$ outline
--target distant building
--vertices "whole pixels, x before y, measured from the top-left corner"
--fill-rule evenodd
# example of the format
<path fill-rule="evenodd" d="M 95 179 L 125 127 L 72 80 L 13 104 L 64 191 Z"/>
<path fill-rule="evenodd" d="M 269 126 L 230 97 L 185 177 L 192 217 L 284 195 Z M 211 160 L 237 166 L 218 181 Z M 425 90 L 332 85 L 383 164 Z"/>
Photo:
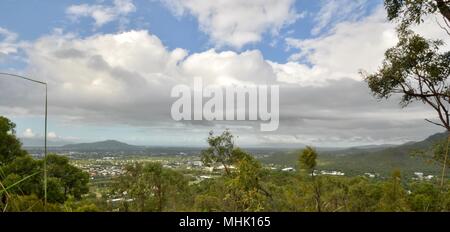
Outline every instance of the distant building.
<path fill-rule="evenodd" d="M 225 170 L 225 166 L 224 165 L 220 165 L 220 166 L 214 168 L 214 170 L 220 170 L 218 171 Z M 226 167 L 230 170 L 234 169 L 236 168 L 232 165 Z"/>
<path fill-rule="evenodd" d="M 365 173 L 364 175 L 370 178 L 374 178 L 377 176 L 375 174 L 371 173 Z"/>
<path fill-rule="evenodd" d="M 295 169 L 291 167 L 288 167 L 281 170 L 284 172 L 295 172 Z"/>
<path fill-rule="evenodd" d="M 193 160 L 192 165 L 198 167 L 202 167 L 203 166 L 203 162 L 201 161 L 194 161 Z"/>
<path fill-rule="evenodd" d="M 423 179 L 424 173 L 420 172 L 415 172 L 414 175 L 419 179 Z"/>
<path fill-rule="evenodd" d="M 414 173 L 415 177 L 412 179 L 421 181 L 424 180 L 431 180 L 435 177 L 432 175 L 426 175 L 425 177 L 424 173 L 420 172 L 416 172 Z"/>
<path fill-rule="evenodd" d="M 321 171 L 320 174 L 323 175 L 339 176 L 344 176 L 345 174 L 345 173 L 338 171 Z"/>

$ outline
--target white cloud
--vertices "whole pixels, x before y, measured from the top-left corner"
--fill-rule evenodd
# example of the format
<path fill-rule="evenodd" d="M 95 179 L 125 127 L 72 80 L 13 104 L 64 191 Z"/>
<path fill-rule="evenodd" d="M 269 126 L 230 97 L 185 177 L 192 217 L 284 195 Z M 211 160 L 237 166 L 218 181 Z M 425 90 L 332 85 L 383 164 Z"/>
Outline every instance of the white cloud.
<path fill-rule="evenodd" d="M 316 24 L 315 25 L 311 32 L 313 35 L 317 35 L 324 29 L 330 26 L 333 26 L 343 21 L 352 21 L 361 18 L 365 13 L 365 6 L 368 0 L 328 0 L 324 1 L 322 0 L 322 7 L 316 15 L 314 20 Z"/>
<path fill-rule="evenodd" d="M 34 138 L 36 135 L 32 130 L 31 128 L 27 128 L 23 133 L 22 136 L 25 138 Z"/>
<path fill-rule="evenodd" d="M 55 35 L 42 38 L 27 50 L 31 64 L 30 69 L 35 75 L 46 79 L 49 84 L 49 98 L 56 108 L 64 112 L 67 104 L 74 106 L 67 112 L 68 116 L 81 116 L 88 118 L 108 117 L 113 121 L 115 116 L 120 118 L 124 115 L 135 115 L 142 120 L 157 115 L 148 108 L 152 103 L 167 104 L 168 100 L 164 98 L 170 95 L 169 87 L 173 86 L 177 82 L 173 79 L 178 76 L 178 62 L 185 57 L 187 52 L 182 49 L 175 49 L 169 52 L 157 37 L 149 34 L 145 31 L 132 31 L 124 33 L 92 36 L 87 38 L 67 37 L 63 35 Z M 93 112 L 103 112 L 108 110 L 118 110 L 117 115 L 97 115 Z M 134 107 L 139 108 L 140 116 L 135 111 Z"/>
<path fill-rule="evenodd" d="M 371 15 L 359 21 L 354 21 L 342 22 L 338 24 L 327 34 L 316 38 L 308 39 L 303 39 L 287 38 L 286 43 L 290 49 L 294 48 L 299 50 L 290 57 L 290 63 L 286 64 L 273 64 L 279 79 L 291 83 L 297 83 L 301 85 L 321 85 L 325 84 L 330 80 L 338 80 L 348 78 L 361 81 L 362 77 L 358 73 L 359 70 L 363 69 L 369 72 L 375 72 L 381 64 L 386 50 L 391 47 L 395 46 L 398 40 L 395 25 L 387 21 L 385 10 L 380 7 Z M 447 49 L 450 44 L 450 39 L 445 33 L 436 23 L 433 16 L 426 20 L 423 24 L 413 29 L 428 38 L 433 39 L 442 39 L 447 42 Z"/>
<path fill-rule="evenodd" d="M 211 41 L 219 47 L 227 45 L 239 48 L 249 43 L 261 42 L 262 34 L 269 32 L 276 35 L 281 28 L 296 21 L 301 15 L 296 12 L 294 5 L 295 0 L 258 0 L 256 1 L 230 0 L 206 1 L 200 0 L 162 0 L 176 16 L 181 16 L 186 13 L 190 14 L 196 17 L 202 31 L 209 35 Z"/>
<path fill-rule="evenodd" d="M 43 146 L 45 141 L 45 139 L 43 135 L 43 133 L 38 133 L 34 132 L 31 128 L 27 128 L 19 137 L 20 141 L 22 142 L 24 146 Z M 47 135 L 47 145 L 50 146 L 59 146 L 64 145 L 70 143 L 74 143 L 81 142 L 83 141 L 79 139 L 81 138 L 73 137 L 63 137 L 59 136 L 54 132 L 48 132 Z"/>
<path fill-rule="evenodd" d="M 48 134 L 47 132 L 48 139 L 58 139 L 58 137 L 55 132 L 49 132 Z"/>
<path fill-rule="evenodd" d="M 398 39 L 397 38 L 394 25 L 386 21 L 384 10 L 380 8 L 376 13 L 358 22 L 343 22 L 336 25 L 329 34 L 316 38 L 303 40 L 291 38 L 286 39 L 287 44 L 292 48 L 300 49 L 299 51 L 291 56 L 290 60 L 295 63 L 289 65 L 291 72 L 281 72 L 280 77 L 303 85 L 309 81 L 314 84 L 321 83 L 325 83 L 329 80 L 336 80 L 344 78 L 351 78 L 357 80 L 362 80 L 358 72 L 361 68 L 370 71 L 375 71 L 383 59 L 384 53 L 387 49 L 395 45 Z M 291 73 L 303 75 L 301 77 L 297 77 Z M 306 81 L 304 76 L 309 77 Z M 306 62 L 310 65 L 302 64 Z"/>
<path fill-rule="evenodd" d="M 269 84 L 274 83 L 276 78 L 273 74 L 272 68 L 264 58 L 260 51 L 257 50 L 247 51 L 240 53 L 229 51 L 219 53 L 213 50 L 208 50 L 208 51 L 191 55 L 184 61 L 180 67 L 183 75 L 193 77 L 203 77 L 207 83 L 205 84 L 216 84 L 224 86 L 230 85 L 261 84 Z"/>
<path fill-rule="evenodd" d="M 8 30 L 4 28 L 0 27 L 0 58 L 3 56 L 15 53 L 17 52 L 20 45 L 19 45 L 17 40 L 18 36 L 17 34 Z"/>
<path fill-rule="evenodd" d="M 173 126 L 170 117 L 170 105 L 174 102 L 170 97 L 171 88 L 181 83 L 191 84 L 195 77 L 203 77 L 204 84 L 215 84 L 222 85 L 244 83 L 274 83 L 276 79 L 271 66 L 264 58 L 260 52 L 256 50 L 239 53 L 233 52 L 218 52 L 211 50 L 199 53 L 189 54 L 183 49 L 178 48 L 171 50 L 167 49 L 157 37 L 145 31 L 131 31 L 123 33 L 99 35 L 83 38 L 66 35 L 57 34 L 41 38 L 27 49 L 30 64 L 28 72 L 37 78 L 49 82 L 49 101 L 52 107 L 52 112 L 69 120 L 89 122 L 117 122 L 145 126 L 153 125 Z M 15 94 L 21 86 L 15 86 L 14 91 L 6 88 L 2 93 L 10 100 L 0 99 L 0 105 L 22 105 L 16 102 L 26 102 L 30 107 L 40 106 L 40 97 L 31 97 L 40 94 L 39 90 L 27 90 L 25 96 L 19 96 Z M 38 107 L 36 111 L 42 110 Z"/>
<path fill-rule="evenodd" d="M 385 49 L 396 43 L 394 26 L 386 22 L 384 13 L 380 10 L 359 22 L 341 22 L 328 35 L 308 40 L 288 39 L 291 49 L 301 49 L 288 63 L 278 63 L 265 59 L 261 52 L 257 50 L 239 52 L 210 50 L 189 54 L 184 48 L 168 49 L 158 37 L 146 31 L 132 31 L 83 37 L 59 33 L 41 38 L 25 49 L 29 60 L 28 73 L 32 73 L 35 78 L 45 80 L 49 83 L 49 101 L 52 117 L 69 121 L 71 125 L 79 123 L 83 125 L 130 125 L 147 131 L 155 136 L 156 141 L 169 140 L 184 141 L 188 144 L 201 143 L 209 130 L 234 126 L 239 136 L 264 143 L 288 142 L 335 146 L 342 144 L 386 143 L 411 139 L 419 139 L 440 129 L 424 123 L 423 118 L 433 116 L 432 112 L 420 105 L 402 110 L 395 101 L 377 103 L 357 73 L 360 68 L 372 70 L 380 65 Z M 280 84 L 280 130 L 272 134 L 259 133 L 259 124 L 244 122 L 229 123 L 225 122 L 210 122 L 176 123 L 170 119 L 170 107 L 174 100 L 170 96 L 171 87 L 181 83 L 192 84 L 193 77 L 202 76 L 207 84 L 225 85 L 239 83 Z M 23 114 L 42 114 L 42 91 L 9 82 L 6 84 L 0 83 L 0 112 Z M 434 29 L 426 27 L 431 33 Z"/>
<path fill-rule="evenodd" d="M 90 17 L 94 19 L 96 27 L 100 27 L 110 22 L 117 20 L 124 20 L 124 17 L 131 13 L 136 11 L 136 8 L 132 0 L 114 0 L 113 4 L 112 6 L 102 5 L 91 5 L 87 4 L 73 5 L 67 8 L 66 12 L 68 16 L 75 20 L 84 17 Z"/>

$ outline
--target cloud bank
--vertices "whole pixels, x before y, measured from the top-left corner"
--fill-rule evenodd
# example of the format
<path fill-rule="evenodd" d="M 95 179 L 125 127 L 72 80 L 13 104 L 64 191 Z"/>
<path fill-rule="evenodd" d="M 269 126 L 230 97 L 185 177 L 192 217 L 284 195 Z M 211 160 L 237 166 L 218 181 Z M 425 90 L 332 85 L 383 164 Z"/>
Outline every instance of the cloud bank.
<path fill-rule="evenodd" d="M 125 32 L 82 37 L 68 33 L 56 33 L 41 37 L 25 48 L 28 60 L 28 66 L 26 72 L 49 83 L 49 93 L 50 113 L 60 120 L 73 124 L 102 125 L 128 125 L 164 137 L 190 144 L 194 141 L 203 141 L 209 130 L 229 128 L 236 131 L 242 143 L 263 145 L 308 144 L 319 146 L 346 146 L 366 144 L 398 143 L 422 138 L 440 130 L 424 122 L 423 118 L 434 118 L 434 113 L 422 105 L 416 104 L 407 109 L 401 109 L 395 100 L 379 102 L 373 98 L 358 72 L 361 68 L 373 72 L 382 61 L 384 51 L 396 43 L 395 26 L 385 21 L 384 11 L 380 9 L 360 21 L 345 21 L 335 24 L 329 33 L 310 39 L 286 38 L 287 47 L 294 53 L 286 63 L 267 60 L 259 50 L 233 51 L 219 51 L 212 49 L 193 54 L 182 48 L 168 49 L 157 36 L 146 30 L 133 30 Z M 171 88 L 181 83 L 190 85 L 195 77 L 202 77 L 205 83 L 223 86 L 237 84 L 249 84 L 280 85 L 280 130 L 269 133 L 259 133 L 259 123 L 245 122 L 173 122 L 170 117 L 170 108 L 175 99 L 170 98 Z M 219 44 L 227 44 L 238 47 L 259 40 L 262 33 L 273 28 L 279 28 L 295 19 L 291 1 L 284 1 L 274 9 L 270 8 L 272 1 L 259 1 L 262 5 L 242 4 L 231 12 L 234 1 L 222 1 L 224 9 L 204 3 L 200 9 L 197 1 L 172 1 L 168 3 L 182 14 L 185 10 L 196 16 L 205 31 Z M 38 103 L 42 98 L 42 91 L 30 87 L 26 84 L 0 79 L 0 110 L 11 115 L 27 115 L 40 114 L 42 110 Z M 435 24 L 418 28 L 432 37 L 440 37 L 442 32 Z M 252 25 L 240 24 L 244 15 Z"/>

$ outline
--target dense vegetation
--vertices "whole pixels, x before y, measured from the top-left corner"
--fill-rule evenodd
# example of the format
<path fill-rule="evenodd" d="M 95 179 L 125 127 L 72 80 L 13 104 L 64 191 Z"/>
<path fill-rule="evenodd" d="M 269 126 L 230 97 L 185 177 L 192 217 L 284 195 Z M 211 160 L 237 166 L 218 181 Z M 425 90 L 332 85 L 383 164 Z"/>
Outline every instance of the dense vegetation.
<path fill-rule="evenodd" d="M 44 206 L 45 201 L 42 201 L 45 195 L 43 178 L 44 166 L 44 160 L 38 160 L 34 159 L 21 148 L 21 144 L 15 135 L 15 124 L 6 118 L 0 116 L 0 199 L 1 197 L 0 207 L 5 211 L 22 211 L 35 210 L 40 211 L 44 210 Z M 54 210 L 58 209 L 60 205 L 71 199 L 80 200 L 84 194 L 88 193 L 89 189 L 87 185 L 89 181 L 89 175 L 77 168 L 69 164 L 69 158 L 50 154 L 45 159 L 47 167 L 47 203 L 45 206 L 48 210 Z"/>
<path fill-rule="evenodd" d="M 48 176 L 48 201 L 45 205 L 43 191 L 43 160 L 36 160 L 23 151 L 14 133 L 14 124 L 2 116 L 0 122 L 1 165 L 0 186 L 1 206 L 2 211 L 129 211 L 143 212 L 180 211 L 297 211 L 337 212 L 348 211 L 450 211 L 450 191 L 448 183 L 443 187 L 432 181 L 405 181 L 397 170 L 386 180 L 372 179 L 362 176 L 346 177 L 323 176 L 314 174 L 317 167 L 317 159 L 320 155 L 316 150 L 310 147 L 298 152 L 296 164 L 297 172 L 274 171 L 263 167 L 259 161 L 245 151 L 235 147 L 233 135 L 228 131 L 216 136 L 211 133 L 208 139 L 210 147 L 202 153 L 204 163 L 213 166 L 224 166 L 221 177 L 208 179 L 200 182 L 193 182 L 191 177 L 181 171 L 165 168 L 158 162 L 136 163 L 128 165 L 125 174 L 103 184 L 106 193 L 100 195 L 88 190 L 88 174 L 69 164 L 67 157 L 52 155 L 47 156 Z"/>

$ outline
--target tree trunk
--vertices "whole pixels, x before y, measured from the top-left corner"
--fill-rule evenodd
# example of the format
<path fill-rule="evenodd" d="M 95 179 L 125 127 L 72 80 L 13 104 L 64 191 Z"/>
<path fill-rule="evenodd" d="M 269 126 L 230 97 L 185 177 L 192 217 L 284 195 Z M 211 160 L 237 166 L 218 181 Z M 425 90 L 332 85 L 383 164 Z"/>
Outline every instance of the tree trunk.
<path fill-rule="evenodd" d="M 314 184 L 315 192 L 315 198 L 316 202 L 317 212 L 322 212 L 321 201 L 321 193 L 320 186 L 317 185 L 317 183 Z"/>
<path fill-rule="evenodd" d="M 230 173 L 230 172 L 226 164 L 224 163 L 221 164 L 224 166 L 224 169 L 227 175 L 231 174 Z"/>
<path fill-rule="evenodd" d="M 436 0 L 437 6 L 441 14 L 450 22 L 450 7 L 448 1 L 442 0 Z"/>
<path fill-rule="evenodd" d="M 447 165 L 448 155 L 449 151 L 450 139 L 450 132 L 447 132 L 448 134 L 446 150 L 446 154 L 445 154 L 443 166 L 441 180 L 441 187 L 443 190 L 444 184 L 445 176 Z"/>
<path fill-rule="evenodd" d="M 157 192 L 159 200 L 158 198 L 158 212 L 162 212 L 163 210 L 163 193 L 161 184 L 158 184 L 158 188 Z"/>

